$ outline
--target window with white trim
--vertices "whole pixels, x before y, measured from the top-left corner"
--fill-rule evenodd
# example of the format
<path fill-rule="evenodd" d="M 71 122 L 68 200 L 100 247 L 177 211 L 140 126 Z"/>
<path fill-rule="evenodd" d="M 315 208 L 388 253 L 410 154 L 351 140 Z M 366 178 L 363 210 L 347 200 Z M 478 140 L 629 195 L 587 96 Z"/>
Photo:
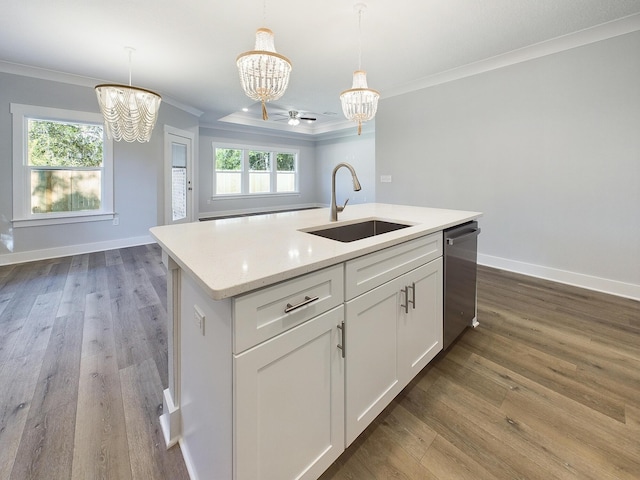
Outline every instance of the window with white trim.
<path fill-rule="evenodd" d="M 15 227 L 79 222 L 111 219 L 114 215 L 113 200 L 113 164 L 112 141 L 108 139 L 104 130 L 103 118 L 99 113 L 75 111 L 19 104 L 10 104 L 13 118 L 13 222 Z"/>
<path fill-rule="evenodd" d="M 241 196 L 298 193 L 298 151 L 290 149 L 241 145 L 218 144 L 214 142 L 213 146 L 214 158 L 214 171 L 213 188 L 214 196 Z"/>

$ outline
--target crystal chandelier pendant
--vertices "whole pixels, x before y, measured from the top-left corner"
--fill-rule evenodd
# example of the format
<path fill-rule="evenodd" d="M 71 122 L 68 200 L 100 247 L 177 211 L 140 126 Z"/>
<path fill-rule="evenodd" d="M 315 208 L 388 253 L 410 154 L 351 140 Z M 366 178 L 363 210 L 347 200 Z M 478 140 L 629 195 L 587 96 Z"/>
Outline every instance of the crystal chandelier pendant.
<path fill-rule="evenodd" d="M 343 112 L 347 119 L 357 122 L 358 126 L 358 135 L 360 135 L 362 130 L 362 123 L 373 119 L 376 113 L 379 96 L 379 92 L 368 88 L 366 77 L 366 72 L 362 70 L 356 70 L 353 75 L 353 79 L 352 88 L 342 92 L 340 96 Z"/>
<path fill-rule="evenodd" d="M 357 122 L 358 126 L 358 135 L 361 135 L 362 129 L 362 123 L 373 119 L 376 113 L 378 101 L 380 95 L 378 91 L 368 88 L 365 71 L 361 69 L 361 58 L 362 54 L 361 39 L 362 35 L 361 28 L 361 21 L 363 12 L 366 8 L 366 4 L 362 3 L 355 3 L 354 8 L 358 15 L 358 31 L 359 35 L 358 60 L 358 68 L 353 75 L 353 79 L 352 88 L 342 92 L 340 96 L 343 112 L 346 118 L 349 120 Z"/>
<path fill-rule="evenodd" d="M 111 84 L 96 85 L 95 89 L 100 109 L 104 117 L 107 136 L 117 141 L 124 140 L 128 142 L 146 142 L 150 140 L 153 129 L 156 123 L 161 100 L 161 96 L 152 91 L 131 85 L 131 59 L 134 49 L 130 47 L 125 47 L 129 55 L 129 85 Z"/>
<path fill-rule="evenodd" d="M 124 140 L 128 142 L 146 142 L 150 140 L 153 129 L 156 123 L 161 100 L 161 96 L 149 90 L 136 87 L 114 84 L 102 84 L 95 87 L 99 105 L 104 118 L 108 137 L 117 141 Z"/>
<path fill-rule="evenodd" d="M 257 30 L 254 50 L 240 54 L 236 60 L 242 87 L 245 93 L 249 98 L 262 103 L 262 112 L 263 120 L 267 120 L 268 116 L 266 108 L 266 102 L 279 99 L 287 89 L 292 65 L 288 58 L 277 53 L 275 49 L 273 32 L 265 27 Z"/>

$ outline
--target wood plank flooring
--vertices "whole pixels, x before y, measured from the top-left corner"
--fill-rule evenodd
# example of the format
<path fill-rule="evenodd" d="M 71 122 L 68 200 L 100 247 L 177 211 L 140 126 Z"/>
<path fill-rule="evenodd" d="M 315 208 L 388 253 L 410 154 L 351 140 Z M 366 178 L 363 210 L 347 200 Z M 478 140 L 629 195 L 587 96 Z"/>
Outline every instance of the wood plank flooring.
<path fill-rule="evenodd" d="M 166 274 L 161 262 L 161 251 L 155 244 L 10 266 L 0 267 L 0 480 L 135 479 L 189 479 L 179 447 L 166 450 L 158 419 L 162 408 L 162 392 L 167 384 Z"/>
<path fill-rule="evenodd" d="M 640 303 L 480 266 L 478 290 L 479 328 L 468 331 L 424 370 L 322 476 L 322 480 L 406 479 L 410 480 L 557 479 L 640 479 Z M 158 246 L 150 245 L 10 266 L 0 267 L 0 480 L 135 479 L 185 479 L 189 478 L 178 446 L 166 451 L 158 420 L 167 379 L 166 283 Z"/>
<path fill-rule="evenodd" d="M 321 480 L 364 479 L 455 479 L 468 480 L 495 479 L 574 479 L 640 479 L 640 302 L 625 299 L 479 266 L 478 303 L 479 327 L 465 332 L 447 351 L 439 354 L 324 474 Z"/>

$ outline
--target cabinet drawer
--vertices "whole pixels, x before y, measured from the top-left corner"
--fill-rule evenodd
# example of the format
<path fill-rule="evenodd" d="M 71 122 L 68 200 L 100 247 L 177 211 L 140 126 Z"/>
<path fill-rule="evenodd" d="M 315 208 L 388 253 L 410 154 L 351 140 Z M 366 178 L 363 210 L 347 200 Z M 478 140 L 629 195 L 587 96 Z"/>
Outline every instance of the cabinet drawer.
<path fill-rule="evenodd" d="M 339 264 L 322 270 L 305 275 L 237 297 L 233 299 L 234 343 L 233 352 L 237 354 L 310 319 L 342 303 L 344 299 L 344 282 L 343 265 Z"/>
<path fill-rule="evenodd" d="M 442 232 L 437 232 L 432 234 L 391 247 L 357 258 L 346 263 L 346 300 L 349 300 L 388 281 L 412 270 L 442 255 L 443 247 Z"/>

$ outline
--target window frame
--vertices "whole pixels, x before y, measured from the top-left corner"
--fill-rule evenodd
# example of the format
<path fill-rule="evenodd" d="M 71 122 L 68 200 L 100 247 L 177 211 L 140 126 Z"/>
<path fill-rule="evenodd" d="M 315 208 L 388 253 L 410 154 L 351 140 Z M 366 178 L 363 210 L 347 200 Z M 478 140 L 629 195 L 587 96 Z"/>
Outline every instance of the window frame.
<path fill-rule="evenodd" d="M 212 182 L 212 199 L 254 198 L 299 195 L 299 178 L 300 174 L 299 165 L 300 150 L 295 148 L 267 146 L 255 144 L 242 144 L 216 141 L 212 143 L 212 158 L 213 169 Z M 240 172 L 241 178 L 241 193 L 217 193 L 217 177 L 216 154 L 216 149 L 233 149 L 242 151 L 242 163 Z M 250 193 L 249 190 L 250 186 L 249 151 L 269 152 L 271 155 L 271 168 L 269 172 L 270 178 L 270 191 Z M 277 192 L 277 155 L 281 153 L 286 154 L 292 154 L 295 156 L 294 165 L 294 190 L 285 192 Z"/>
<path fill-rule="evenodd" d="M 31 173 L 32 167 L 28 163 L 28 119 L 56 121 L 74 123 L 98 124 L 104 126 L 104 119 L 100 113 L 46 107 L 11 103 L 13 146 L 13 217 L 12 222 L 14 227 L 23 227 L 110 220 L 115 218 L 114 204 L 113 157 L 113 141 L 107 137 L 106 127 L 103 131 L 103 163 L 101 168 L 92 167 L 101 171 L 101 197 L 100 202 L 101 208 L 97 210 L 45 213 L 33 213 L 30 208 L 31 184 Z M 66 168 L 57 168 L 61 170 L 74 170 Z"/>

